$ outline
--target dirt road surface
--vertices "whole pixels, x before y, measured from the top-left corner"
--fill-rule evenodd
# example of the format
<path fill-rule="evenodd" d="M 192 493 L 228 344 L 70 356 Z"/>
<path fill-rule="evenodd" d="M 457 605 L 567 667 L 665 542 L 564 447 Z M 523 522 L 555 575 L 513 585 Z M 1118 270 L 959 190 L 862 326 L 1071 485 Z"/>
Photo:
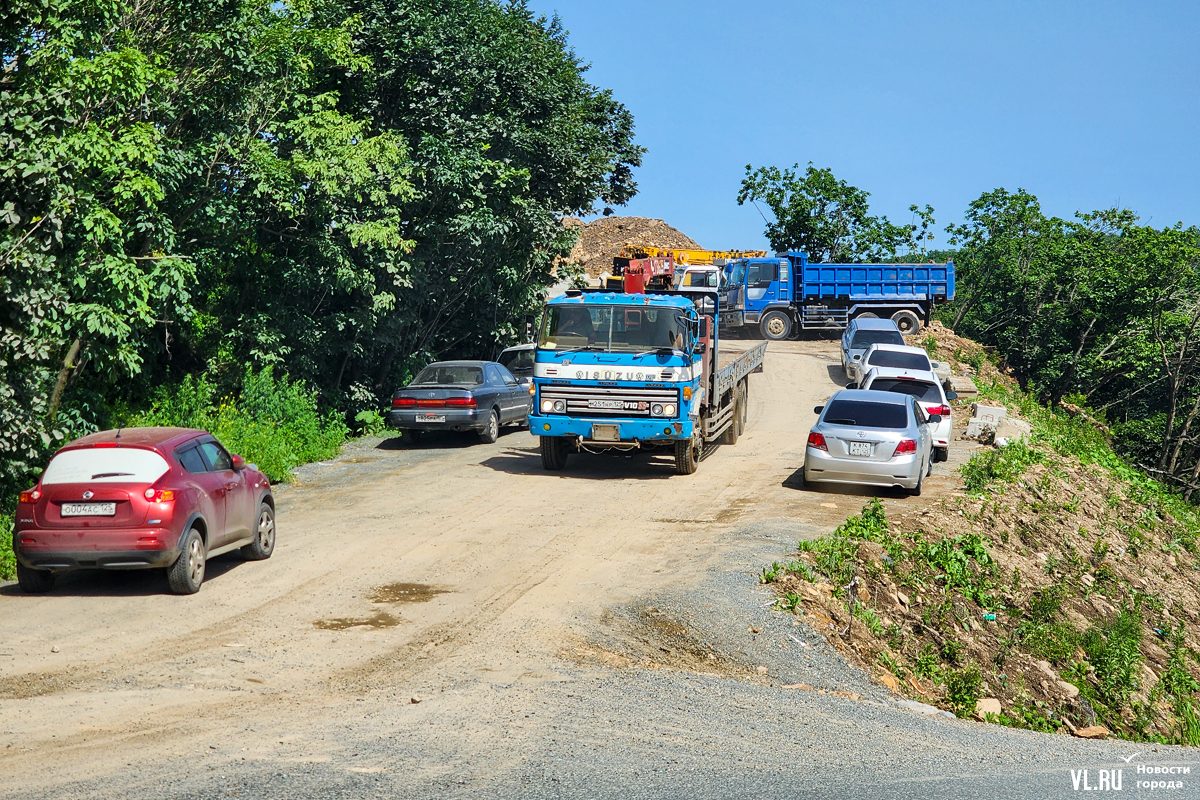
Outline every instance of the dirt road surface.
<path fill-rule="evenodd" d="M 1047 736 L 915 713 L 851 668 L 808 628 L 769 608 L 771 597 L 755 580 L 761 567 L 860 509 L 868 492 L 800 490 L 794 482 L 814 408 L 844 382 L 833 341 L 771 343 L 764 374 L 751 376 L 748 431 L 737 445 L 714 448 L 693 476 L 676 476 L 667 457 L 573 456 L 565 473 L 544 473 L 533 436 L 514 430 L 489 447 L 462 436 L 431 437 L 414 449 L 391 440 L 356 443 L 337 461 L 304 467 L 297 483 L 279 490 L 279 545 L 266 563 L 216 558 L 198 596 L 172 597 L 159 574 L 84 574 L 63 579 L 49 596 L 24 596 L 11 584 L 0 589 L 0 796 L 28 798 L 263 797 L 613 797 L 1062 797 L 1074 795 L 1070 770 L 1123 768 L 1127 796 L 1136 778 L 1126 756 L 1161 765 L 1195 760 L 1182 749 Z M 949 491 L 949 472 L 965 457 L 961 447 L 949 464 L 937 465 L 926 492 Z M 889 515 L 915 501 L 885 492 Z M 801 682 L 815 691 L 782 688 Z"/>

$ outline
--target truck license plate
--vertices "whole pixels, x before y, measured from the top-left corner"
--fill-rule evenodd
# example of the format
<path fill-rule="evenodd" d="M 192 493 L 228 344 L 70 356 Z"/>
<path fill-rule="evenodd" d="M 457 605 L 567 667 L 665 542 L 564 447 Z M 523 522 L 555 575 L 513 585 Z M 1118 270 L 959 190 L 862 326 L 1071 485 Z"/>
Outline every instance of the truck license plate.
<path fill-rule="evenodd" d="M 445 415 L 439 415 L 424 413 L 418 413 L 416 416 L 416 422 L 429 423 L 443 423 L 447 420 Z"/>
<path fill-rule="evenodd" d="M 65 517 L 72 516 L 115 516 L 116 502 L 102 502 L 100 503 L 64 503 L 61 508 L 61 516 Z"/>
<path fill-rule="evenodd" d="M 623 410 L 625 403 L 621 400 L 588 399 L 588 409 L 619 410 Z"/>
<path fill-rule="evenodd" d="M 600 424 L 592 424 L 592 434 L 591 439 L 599 441 L 620 441 L 620 429 L 618 425 Z"/>
<path fill-rule="evenodd" d="M 849 442 L 849 454 L 853 456 L 870 456 L 872 451 L 872 447 L 871 443 L 863 442 Z"/>

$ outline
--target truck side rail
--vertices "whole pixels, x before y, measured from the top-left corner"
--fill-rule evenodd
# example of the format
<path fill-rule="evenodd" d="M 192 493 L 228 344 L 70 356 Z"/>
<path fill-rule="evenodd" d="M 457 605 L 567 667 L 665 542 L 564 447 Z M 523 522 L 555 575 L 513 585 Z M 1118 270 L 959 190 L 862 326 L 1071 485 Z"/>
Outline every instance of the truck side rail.
<path fill-rule="evenodd" d="M 754 347 L 740 354 L 732 361 L 719 369 L 715 383 L 716 398 L 720 398 L 734 387 L 749 374 L 763 371 L 763 363 L 769 342 L 764 341 Z"/>

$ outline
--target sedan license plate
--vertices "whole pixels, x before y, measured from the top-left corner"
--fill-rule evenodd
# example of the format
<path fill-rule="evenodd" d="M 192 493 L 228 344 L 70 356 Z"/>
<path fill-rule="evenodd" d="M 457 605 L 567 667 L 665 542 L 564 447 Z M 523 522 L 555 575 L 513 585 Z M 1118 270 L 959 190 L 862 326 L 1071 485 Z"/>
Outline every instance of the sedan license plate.
<path fill-rule="evenodd" d="M 620 400 L 589 399 L 587 404 L 589 409 L 620 410 L 624 410 L 624 401 Z"/>
<path fill-rule="evenodd" d="M 416 422 L 425 423 L 442 423 L 446 422 L 446 416 L 426 413 L 418 413 L 416 416 Z"/>
<path fill-rule="evenodd" d="M 64 503 L 61 508 L 61 516 L 65 517 L 74 516 L 115 516 L 116 502 L 100 502 L 98 503 Z"/>
<path fill-rule="evenodd" d="M 872 444 L 867 442 L 849 442 L 849 454 L 853 456 L 862 456 L 869 457 L 872 453 Z"/>

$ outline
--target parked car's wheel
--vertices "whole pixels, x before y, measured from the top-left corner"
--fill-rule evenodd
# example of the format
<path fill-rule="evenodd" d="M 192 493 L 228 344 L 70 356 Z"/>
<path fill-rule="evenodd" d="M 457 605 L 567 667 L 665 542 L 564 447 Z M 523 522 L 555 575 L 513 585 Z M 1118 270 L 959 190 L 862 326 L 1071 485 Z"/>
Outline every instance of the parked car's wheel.
<path fill-rule="evenodd" d="M 697 438 L 686 440 L 675 440 L 675 451 L 676 473 L 683 475 L 694 474 L 698 468 L 699 454 L 699 444 Z"/>
<path fill-rule="evenodd" d="M 47 570 L 41 570 L 27 567 L 18 562 L 16 568 L 19 587 L 23 592 L 32 594 L 49 592 L 53 587 L 55 582 L 55 575 Z"/>
<path fill-rule="evenodd" d="M 921 496 L 923 488 L 924 471 L 922 471 L 918 479 L 916 487 L 908 492 L 910 496 L 917 497 Z"/>
<path fill-rule="evenodd" d="M 185 535 L 180 555 L 167 572 L 168 581 L 171 591 L 177 594 L 193 594 L 199 590 L 204 578 L 207 553 L 203 539 L 196 528 L 191 528 Z"/>
<path fill-rule="evenodd" d="M 242 556 L 249 560 L 265 560 L 272 555 L 276 537 L 275 511 L 270 504 L 264 501 L 259 506 L 254 539 L 252 543 L 241 548 Z"/>
<path fill-rule="evenodd" d="M 949 455 L 949 447 L 938 447 L 934 449 L 934 460 L 938 462 L 944 462 L 948 461 Z"/>
<path fill-rule="evenodd" d="M 792 322 L 790 317 L 783 311 L 773 310 L 764 315 L 760 321 L 760 330 L 764 338 L 771 340 L 782 340 L 787 339 L 791 332 Z"/>
<path fill-rule="evenodd" d="M 499 416 L 496 410 L 492 409 L 489 413 L 488 419 L 483 429 L 479 431 L 479 436 L 482 442 L 490 444 L 497 441 L 499 434 Z"/>
<path fill-rule="evenodd" d="M 402 434 L 402 439 L 410 444 L 414 445 L 419 443 L 421 439 L 421 431 L 416 429 L 403 429 Z"/>
<path fill-rule="evenodd" d="M 560 470 L 565 467 L 569 453 L 567 442 L 564 437 L 541 436 L 540 441 L 540 449 L 544 468 L 548 470 Z"/>
<path fill-rule="evenodd" d="M 901 310 L 892 315 L 892 319 L 895 323 L 899 331 L 903 335 L 910 335 L 918 333 L 920 329 L 920 320 L 914 312 L 906 310 Z"/>

